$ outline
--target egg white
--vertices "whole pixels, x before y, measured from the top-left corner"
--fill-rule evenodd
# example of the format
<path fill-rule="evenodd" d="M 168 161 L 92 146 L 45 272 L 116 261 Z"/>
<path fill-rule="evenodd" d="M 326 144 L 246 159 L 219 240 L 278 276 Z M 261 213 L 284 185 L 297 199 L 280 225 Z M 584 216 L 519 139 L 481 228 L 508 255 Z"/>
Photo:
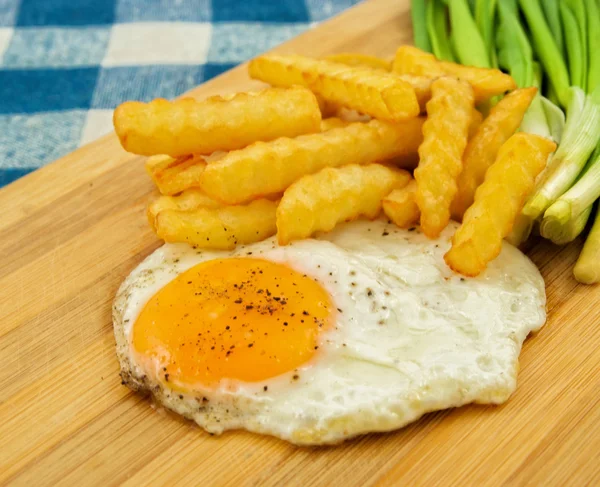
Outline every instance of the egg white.
<path fill-rule="evenodd" d="M 194 421 L 213 434 L 237 427 L 274 436 L 299 444 L 335 443 L 359 434 L 397 429 L 431 411 L 473 403 L 504 403 L 515 389 L 519 355 L 524 338 L 545 323 L 545 284 L 536 267 L 518 250 L 505 242 L 500 256 L 479 277 L 467 280 L 449 270 L 442 259 L 456 226 L 451 223 L 438 240 L 429 240 L 417 230 L 403 230 L 380 220 L 345 223 L 330 233 L 279 248 L 274 239 L 224 252 L 194 250 L 186 244 L 166 244 L 143 261 L 123 283 L 114 302 L 113 319 L 123 380 L 134 389 L 148 390 L 165 406 Z M 222 382 L 218 389 L 191 391 L 185 394 L 171 390 L 168 383 L 151 380 L 134 359 L 130 345 L 132 326 L 148 299 L 179 274 L 205 260 L 246 255 L 278 262 L 313 277 L 327 289 L 339 311 L 335 327 L 324 334 L 320 350 L 313 360 L 293 372 L 259 383 Z"/>

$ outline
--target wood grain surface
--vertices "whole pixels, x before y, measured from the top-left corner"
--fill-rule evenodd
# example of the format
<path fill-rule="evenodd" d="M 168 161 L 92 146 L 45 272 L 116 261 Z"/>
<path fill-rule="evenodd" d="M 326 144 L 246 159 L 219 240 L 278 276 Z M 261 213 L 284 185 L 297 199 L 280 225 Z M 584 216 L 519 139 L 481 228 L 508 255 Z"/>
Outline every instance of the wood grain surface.
<path fill-rule="evenodd" d="M 548 322 L 541 332 L 527 340 L 522 355 L 518 389 L 509 402 L 500 407 L 472 406 L 430 414 L 396 433 L 367 435 L 336 447 L 299 448 L 273 438 L 235 431 L 213 438 L 189 422 L 152 407 L 150 401 L 132 393 L 120 383 L 111 322 L 111 302 L 121 281 L 142 259 L 160 245 L 147 226 L 143 209 L 155 192 L 143 169 L 143 159 L 126 154 L 111 134 L 0 190 L 0 452 L 0 484 L 15 485 L 312 485 L 600 485 L 600 287 L 580 286 L 570 273 L 581 244 L 560 248 L 545 244 L 532 245 L 528 252 L 546 278 L 548 297 Z M 355 51 L 391 57 L 397 45 L 411 42 L 409 0 L 370 0 L 276 49 L 310 55 Z M 192 91 L 198 97 L 254 88 L 243 65 Z"/>

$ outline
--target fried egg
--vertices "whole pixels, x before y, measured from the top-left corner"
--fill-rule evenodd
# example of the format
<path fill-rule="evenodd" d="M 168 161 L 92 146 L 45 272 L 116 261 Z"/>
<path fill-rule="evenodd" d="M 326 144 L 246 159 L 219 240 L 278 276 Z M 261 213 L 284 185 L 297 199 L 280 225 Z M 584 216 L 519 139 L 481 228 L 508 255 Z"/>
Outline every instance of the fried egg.
<path fill-rule="evenodd" d="M 506 401 L 515 389 L 519 355 L 524 339 L 545 322 L 545 282 L 529 259 L 506 242 L 500 255 L 478 278 L 466 279 L 450 271 L 442 260 L 457 225 L 451 223 L 438 240 L 429 240 L 416 229 L 402 230 L 382 220 L 343 223 L 332 232 L 281 247 L 273 239 L 227 251 L 203 251 L 184 244 L 165 244 L 141 263 L 122 284 L 112 310 L 122 380 L 134 390 L 149 391 L 162 405 L 192 420 L 212 434 L 239 428 L 278 437 L 302 445 L 335 443 L 360 434 L 393 430 L 412 422 L 427 412 L 471 403 L 496 404 Z"/>

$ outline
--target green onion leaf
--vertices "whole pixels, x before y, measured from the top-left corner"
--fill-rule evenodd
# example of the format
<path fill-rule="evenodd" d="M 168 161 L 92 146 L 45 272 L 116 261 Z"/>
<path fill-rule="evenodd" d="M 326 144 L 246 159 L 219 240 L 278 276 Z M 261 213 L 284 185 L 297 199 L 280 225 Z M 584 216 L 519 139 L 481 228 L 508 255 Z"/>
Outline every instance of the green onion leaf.
<path fill-rule="evenodd" d="M 566 3 L 561 3 L 560 6 L 561 17 L 565 32 L 566 46 L 569 69 L 570 80 L 572 85 L 580 87 L 585 91 L 586 78 L 587 74 L 585 70 L 585 54 L 583 47 L 585 43 L 578 25 L 577 20 L 574 14 Z"/>
<path fill-rule="evenodd" d="M 496 68 L 497 66 L 494 31 L 497 0 L 476 0 L 475 7 L 475 17 L 476 23 L 481 34 L 488 53 L 488 56 L 492 67 Z"/>
<path fill-rule="evenodd" d="M 538 0 L 519 0 L 520 7 L 525 16 L 528 25 L 531 32 L 537 56 L 542 63 L 548 77 L 553 85 L 562 106 L 567 106 L 569 98 L 569 77 L 568 72 L 560 51 L 546 22 Z"/>
<path fill-rule="evenodd" d="M 592 0 L 586 0 L 588 27 L 588 44 L 589 62 L 587 88 L 589 93 L 594 91 L 600 83 L 600 1 Z"/>
<path fill-rule="evenodd" d="M 571 78 L 571 85 L 581 86 L 586 92 L 587 88 L 588 58 L 588 51 L 587 16 L 585 0 L 563 0 L 561 5 L 568 5 L 576 20 L 581 41 L 581 63 L 583 67 L 582 72 L 582 76 L 583 78 L 581 84 L 576 84 Z"/>
<path fill-rule="evenodd" d="M 543 9 L 548 26 L 552 33 L 552 35 L 560 52 L 561 52 L 563 58 L 565 54 L 564 40 L 563 36 L 559 6 L 562 0 L 543 0 L 541 4 Z"/>
<path fill-rule="evenodd" d="M 491 67 L 485 43 L 477 27 L 466 0 L 448 0 L 451 28 L 451 40 L 453 48 L 461 64 L 487 68 Z"/>
<path fill-rule="evenodd" d="M 426 7 L 427 21 L 427 28 L 433 53 L 439 60 L 454 62 L 455 58 L 451 50 L 447 25 L 448 20 L 445 7 L 441 0 L 428 0 Z"/>
<path fill-rule="evenodd" d="M 425 0 L 411 0 L 411 12 L 413 32 L 413 38 L 415 46 L 424 51 L 428 52 L 432 52 L 432 50 L 427 30 L 426 15 L 426 5 Z"/>

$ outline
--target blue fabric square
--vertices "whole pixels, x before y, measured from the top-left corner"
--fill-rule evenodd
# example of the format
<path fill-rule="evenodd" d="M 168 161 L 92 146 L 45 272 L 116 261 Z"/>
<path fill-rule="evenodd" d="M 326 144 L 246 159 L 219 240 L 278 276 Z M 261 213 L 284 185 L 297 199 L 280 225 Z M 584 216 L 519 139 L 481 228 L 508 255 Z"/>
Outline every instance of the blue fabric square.
<path fill-rule="evenodd" d="M 272 0 L 268 1 L 250 0 L 213 0 L 213 21 L 218 22 L 240 21 L 245 22 L 254 22 L 258 21 L 263 22 L 308 22 L 310 19 L 304 0 Z"/>
<path fill-rule="evenodd" d="M 309 14 L 310 20 L 319 22 L 327 19 L 360 2 L 357 0 L 305 0 L 306 2 Z"/>
<path fill-rule="evenodd" d="M 210 21 L 212 16 L 211 0 L 117 0 L 115 15 L 115 22 L 120 23 L 150 21 L 173 21 L 196 22 L 203 22 Z"/>
<path fill-rule="evenodd" d="M 76 109 L 89 109 L 99 70 L 96 66 L 87 68 L 24 70 L 0 70 L 0 113 L 30 113 Z"/>
<path fill-rule="evenodd" d="M 35 170 L 37 168 L 33 167 L 34 168 L 14 169 L 12 168 L 0 169 L 0 188 L 18 179 Z"/>
<path fill-rule="evenodd" d="M 240 23 L 223 23 L 213 25 L 212 41 L 208 55 L 208 62 L 225 63 L 240 63 L 268 50 L 281 43 L 299 34 L 308 28 L 310 24 L 302 23 L 280 24 Z"/>
<path fill-rule="evenodd" d="M 201 83 L 203 79 L 203 66 L 173 65 L 154 65 L 152 66 L 120 67 L 102 68 L 100 74 L 92 102 L 92 108 L 99 109 L 115 108 L 118 104 L 128 100 L 150 101 L 154 98 L 161 97 L 169 99 L 173 98 Z"/>
<path fill-rule="evenodd" d="M 220 64 L 216 63 L 209 63 L 204 66 L 203 73 L 203 77 L 202 82 L 206 81 L 213 78 L 234 67 L 237 64 L 225 63 Z"/>
<path fill-rule="evenodd" d="M 27 171 L 34 167 L 39 167 L 48 161 L 54 160 L 77 148 L 87 111 L 83 110 L 74 110 L 62 112 L 40 113 L 34 115 L 0 116 L 0 152 L 3 156 L 3 168 L 12 170 L 13 174 L 19 174 L 18 170 Z"/>
<path fill-rule="evenodd" d="M 9 46 L 5 52 L 3 60 L 4 66 L 12 68 L 17 67 L 49 67 L 99 65 L 104 57 L 110 34 L 110 27 L 94 27 L 90 28 L 50 28 L 28 29 L 16 28 Z"/>
<path fill-rule="evenodd" d="M 14 26 L 19 4 L 17 0 L 4 0 L 0 2 L 0 27 Z"/>
<path fill-rule="evenodd" d="M 114 18 L 115 0 L 22 0 L 17 19 L 17 25 L 22 26 L 45 26 L 78 25 L 98 25 L 111 24 Z"/>

